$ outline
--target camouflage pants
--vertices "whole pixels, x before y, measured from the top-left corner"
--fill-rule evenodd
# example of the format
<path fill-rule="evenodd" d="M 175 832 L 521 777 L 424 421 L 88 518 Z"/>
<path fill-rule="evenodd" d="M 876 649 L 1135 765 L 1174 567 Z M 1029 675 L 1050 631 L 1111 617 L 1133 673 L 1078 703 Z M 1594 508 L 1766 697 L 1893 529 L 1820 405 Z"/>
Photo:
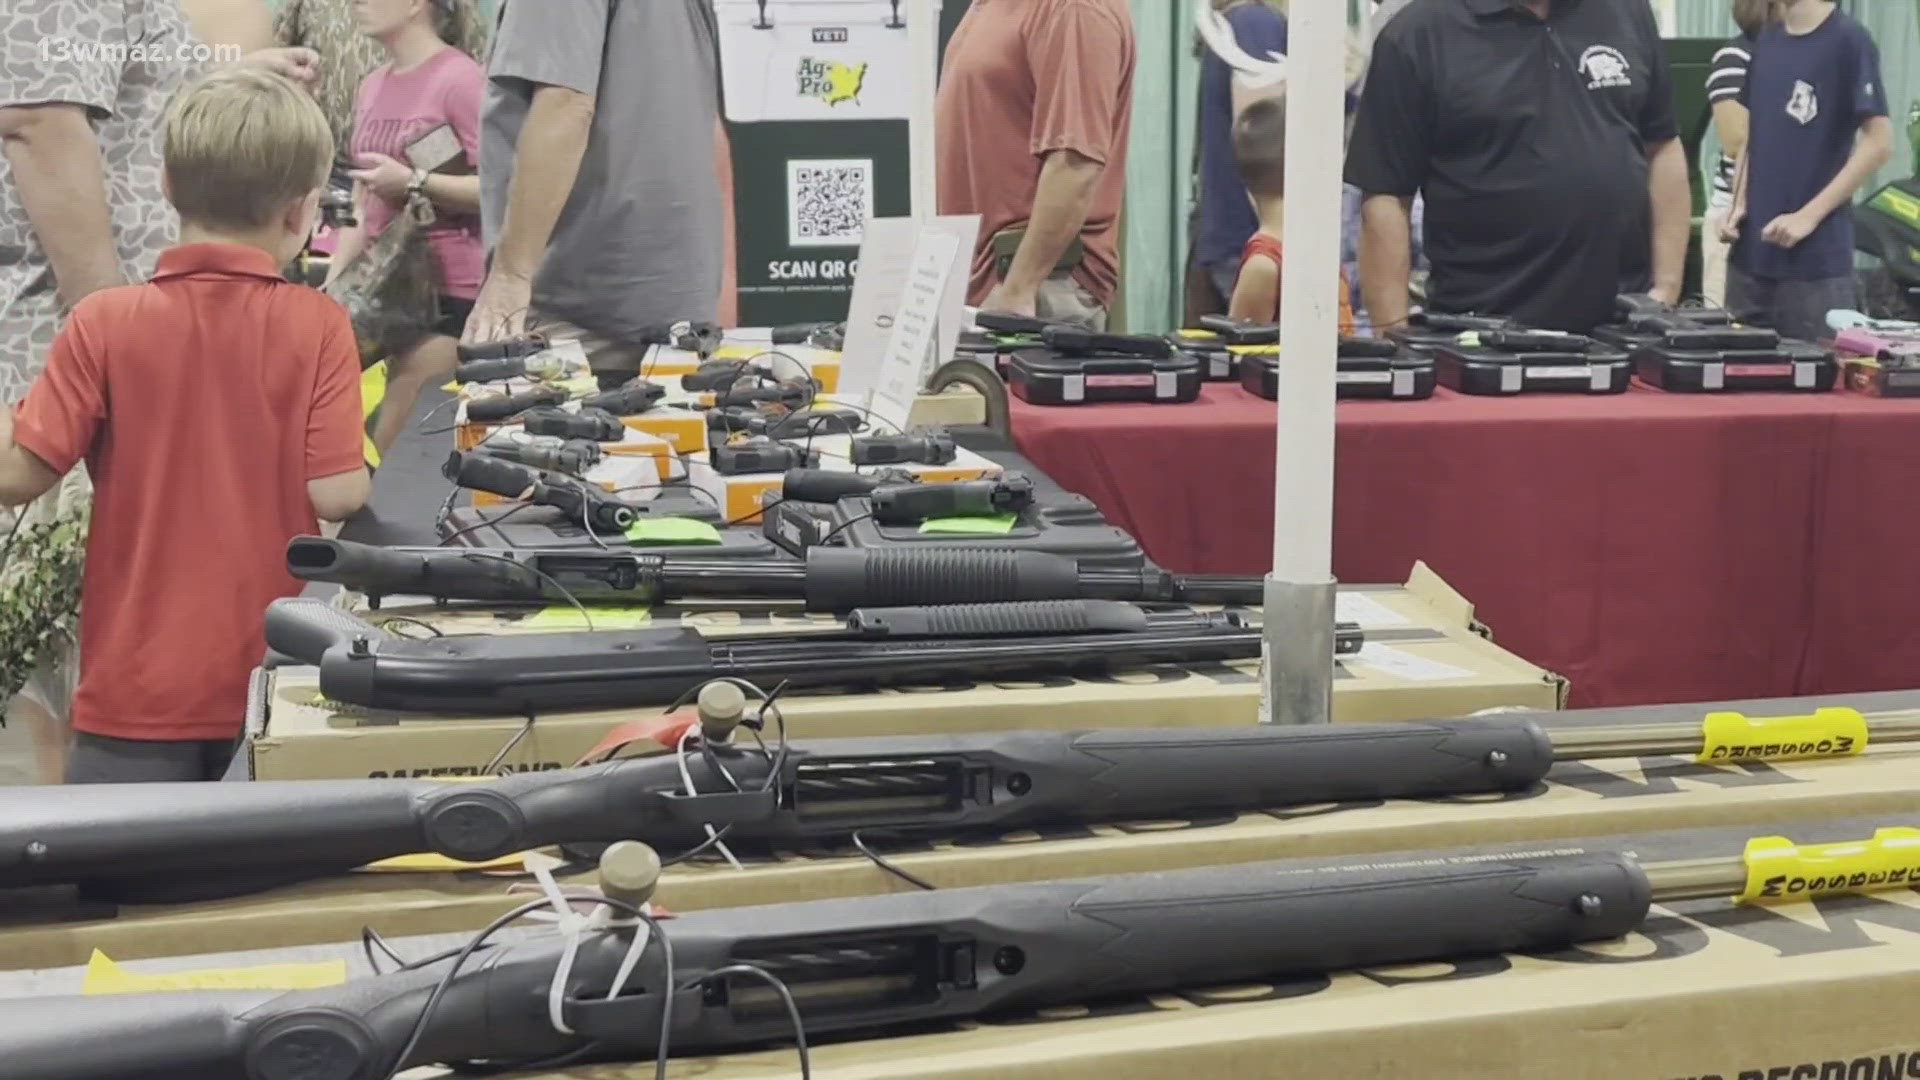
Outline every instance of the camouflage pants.
<path fill-rule="evenodd" d="M 0 717 L 15 694 L 25 693 L 57 717 L 66 717 L 70 703 L 81 578 L 91 503 L 91 488 L 83 468 L 76 468 L 53 490 L 8 518 L 0 515 L 0 535 L 12 533 L 4 564 L 0 566 Z"/>

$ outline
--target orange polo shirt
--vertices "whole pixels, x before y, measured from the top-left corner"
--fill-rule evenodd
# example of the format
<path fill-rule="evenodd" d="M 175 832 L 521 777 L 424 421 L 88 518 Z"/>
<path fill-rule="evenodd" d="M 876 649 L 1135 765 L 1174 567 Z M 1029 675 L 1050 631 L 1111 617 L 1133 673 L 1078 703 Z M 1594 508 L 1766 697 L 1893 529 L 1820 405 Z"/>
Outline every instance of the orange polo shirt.
<path fill-rule="evenodd" d="M 1029 221 L 1046 155 L 1068 149 L 1103 166 L 1081 234 L 1086 256 L 1074 276 L 1101 305 L 1112 305 L 1118 281 L 1118 226 L 1124 195 L 1136 49 L 1134 30 L 1126 0 L 974 0 L 948 43 L 938 91 L 936 164 L 940 214 L 979 214 L 983 221 L 972 265 L 968 303 L 980 304 L 999 281 L 990 243 L 995 234 Z"/>
<path fill-rule="evenodd" d="M 264 658 L 263 611 L 272 600 L 302 592 L 284 564 L 287 540 L 318 529 L 305 482 L 362 467 L 358 350 L 345 310 L 318 291 L 286 282 L 268 252 L 236 245 L 195 243 L 165 251 L 150 283 L 98 292 L 79 303 L 51 350 L 46 369 L 16 412 L 15 441 L 59 473 L 85 459 L 96 490 L 80 601 L 81 677 L 73 708 L 74 728 L 90 734 L 149 742 L 235 738 L 242 727 L 249 674 Z"/>

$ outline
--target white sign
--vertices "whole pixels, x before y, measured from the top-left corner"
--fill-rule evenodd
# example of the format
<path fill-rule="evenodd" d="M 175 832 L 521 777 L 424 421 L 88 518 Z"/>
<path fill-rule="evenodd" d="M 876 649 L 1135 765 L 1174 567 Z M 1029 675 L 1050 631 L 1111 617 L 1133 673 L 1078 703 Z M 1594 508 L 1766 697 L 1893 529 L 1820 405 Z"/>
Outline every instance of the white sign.
<path fill-rule="evenodd" d="M 954 356 L 960 331 L 973 254 L 980 227 L 979 216 L 953 216 L 918 222 L 910 218 L 873 219 L 866 223 L 849 308 L 838 394 L 854 401 L 871 395 L 880 383 L 880 373 L 895 324 L 922 233 L 944 233 L 955 240 L 932 353 L 926 360 L 936 365 Z"/>
<path fill-rule="evenodd" d="M 929 11 L 929 5 L 889 0 L 716 0 L 727 119 L 738 122 L 906 119 L 912 98 L 913 73 L 906 21 L 911 11 Z"/>
<path fill-rule="evenodd" d="M 936 230 L 921 231 L 905 280 L 903 292 L 877 374 L 877 379 L 868 406 L 875 420 L 904 432 L 923 381 L 929 355 L 936 349 L 942 320 L 957 324 L 959 313 L 957 306 L 950 312 L 943 310 L 960 240 L 952 234 Z"/>

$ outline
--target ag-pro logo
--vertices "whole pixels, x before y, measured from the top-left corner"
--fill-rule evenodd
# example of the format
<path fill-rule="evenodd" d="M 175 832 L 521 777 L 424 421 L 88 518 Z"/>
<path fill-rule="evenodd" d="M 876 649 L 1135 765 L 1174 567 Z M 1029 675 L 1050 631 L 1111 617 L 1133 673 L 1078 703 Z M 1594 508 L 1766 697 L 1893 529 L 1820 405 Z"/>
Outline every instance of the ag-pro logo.
<path fill-rule="evenodd" d="M 866 63 L 851 65 L 835 61 L 802 57 L 797 76 L 797 91 L 801 97 L 818 99 L 833 107 L 847 102 L 858 105 L 868 67 Z"/>

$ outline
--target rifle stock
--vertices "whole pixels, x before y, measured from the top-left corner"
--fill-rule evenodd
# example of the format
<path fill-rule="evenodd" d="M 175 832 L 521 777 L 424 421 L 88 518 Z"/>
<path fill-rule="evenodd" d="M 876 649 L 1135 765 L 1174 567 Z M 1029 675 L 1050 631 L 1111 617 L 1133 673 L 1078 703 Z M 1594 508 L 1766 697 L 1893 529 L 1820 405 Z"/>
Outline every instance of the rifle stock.
<path fill-rule="evenodd" d="M 642 963 L 612 1002 L 605 1000 L 628 944 L 623 931 L 604 931 L 586 940 L 573 965 L 563 1036 L 536 1006 L 550 985 L 562 946 L 551 939 L 502 946 L 458 974 L 404 1067 L 446 1060 L 526 1060 L 566 1053 L 593 1041 L 595 1055 L 609 1060 L 652 1057 L 667 989 L 674 991 L 673 1048 L 703 1054 L 787 1039 L 791 1032 L 786 1013 L 751 980 L 714 974 L 729 965 L 753 964 L 790 985 L 809 1035 L 855 1032 L 901 1023 L 955 1020 L 999 1009 L 1046 1007 L 1113 995 L 1566 945 L 1620 936 L 1646 917 L 1651 889 L 1643 871 L 1622 855 L 1331 870 L 1264 864 L 1098 879 L 975 888 L 694 913 L 668 922 L 678 969 L 676 986 L 665 987 L 658 962 Z M 361 1080 L 389 1068 L 447 962 L 328 989 L 290 993 L 266 1002 L 233 996 L 67 1000 L 0 1015 L 0 1056 L 13 1080 L 253 1080 L 284 1075 L 257 1067 L 301 1054 L 309 1064 L 301 1080 Z M 73 1046 L 116 1043 L 76 1062 Z M 173 1022 L 139 1023 L 146 1008 Z"/>
<path fill-rule="evenodd" d="M 703 825 L 726 826 L 732 839 L 784 847 L 843 838 L 860 829 L 931 831 L 1010 829 L 1360 800 L 1451 795 L 1525 789 L 1545 775 L 1554 753 L 1545 732 L 1525 720 L 1487 719 L 1442 723 L 1024 732 L 801 741 L 770 755 L 728 744 L 686 757 L 696 796 L 685 797 L 677 761 L 663 756 L 458 785 L 406 780 L 260 782 L 244 785 L 118 785 L 0 790 L 0 887 L 72 883 L 111 900 L 179 898 L 181 889 L 198 889 L 197 898 L 243 891 L 256 879 L 294 880 L 335 874 L 382 858 L 424 851 L 475 861 L 548 844 L 640 839 L 668 853 L 697 844 Z M 42 854 L 30 861 L 19 854 L 38 844 Z"/>

